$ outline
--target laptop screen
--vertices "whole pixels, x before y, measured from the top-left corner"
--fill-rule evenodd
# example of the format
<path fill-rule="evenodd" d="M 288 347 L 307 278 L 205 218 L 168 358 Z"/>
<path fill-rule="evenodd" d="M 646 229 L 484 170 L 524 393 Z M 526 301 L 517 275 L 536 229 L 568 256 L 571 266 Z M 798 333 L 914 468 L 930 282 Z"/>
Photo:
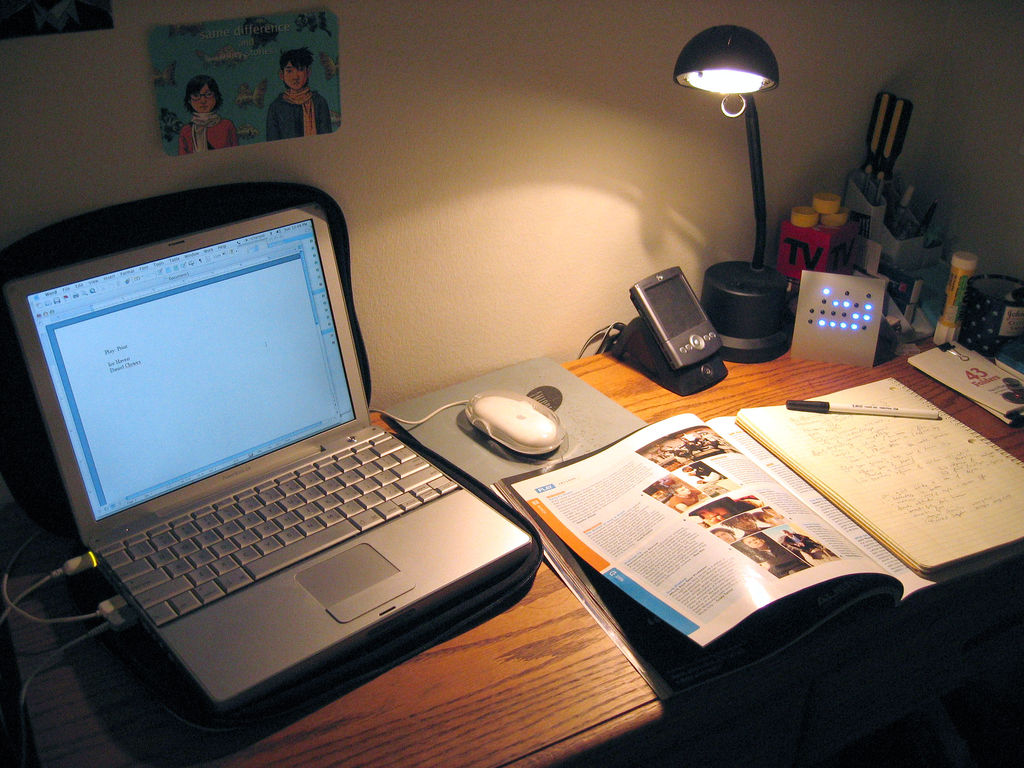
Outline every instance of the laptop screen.
<path fill-rule="evenodd" d="M 354 419 L 355 415 L 331 310 L 313 222 L 307 219 L 209 244 L 203 247 L 30 293 L 27 299 L 93 515 L 98 520 Z"/>

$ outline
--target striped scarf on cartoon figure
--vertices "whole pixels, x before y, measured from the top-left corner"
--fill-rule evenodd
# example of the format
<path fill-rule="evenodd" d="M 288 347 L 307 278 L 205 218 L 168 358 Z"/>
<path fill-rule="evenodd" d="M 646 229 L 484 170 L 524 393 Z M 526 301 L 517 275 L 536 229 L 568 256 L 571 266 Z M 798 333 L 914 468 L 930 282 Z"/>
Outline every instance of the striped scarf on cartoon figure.
<path fill-rule="evenodd" d="M 301 105 L 303 112 L 303 135 L 307 136 L 317 134 L 315 119 L 314 107 L 312 99 L 312 92 L 308 86 L 298 91 L 287 90 L 283 94 L 284 100 L 292 104 Z"/>

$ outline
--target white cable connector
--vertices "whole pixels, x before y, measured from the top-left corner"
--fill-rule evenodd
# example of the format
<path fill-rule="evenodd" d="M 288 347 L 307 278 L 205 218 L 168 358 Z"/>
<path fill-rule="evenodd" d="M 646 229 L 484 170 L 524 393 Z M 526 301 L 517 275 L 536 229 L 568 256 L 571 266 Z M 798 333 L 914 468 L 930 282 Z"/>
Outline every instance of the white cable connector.
<path fill-rule="evenodd" d="M 6 607 L 0 617 L 0 625 L 13 613 L 31 621 L 39 623 L 71 623 L 96 618 L 97 613 L 48 619 L 36 616 L 22 609 L 18 604 L 29 595 L 46 584 L 56 579 L 81 573 L 94 567 L 98 564 L 97 558 L 93 552 L 89 551 L 82 555 L 66 560 L 62 566 L 54 569 L 31 585 L 14 598 L 9 593 L 9 575 L 14 559 L 0 580 L 0 594 Z"/>
<path fill-rule="evenodd" d="M 98 562 L 96 556 L 91 550 L 82 555 L 68 559 L 61 567 L 61 573 L 66 576 L 70 576 L 78 574 L 97 566 Z"/>
<path fill-rule="evenodd" d="M 135 624 L 138 617 L 133 608 L 127 604 L 126 600 L 120 594 L 99 603 L 97 607 L 97 615 L 106 621 L 114 631 L 120 631 Z"/>

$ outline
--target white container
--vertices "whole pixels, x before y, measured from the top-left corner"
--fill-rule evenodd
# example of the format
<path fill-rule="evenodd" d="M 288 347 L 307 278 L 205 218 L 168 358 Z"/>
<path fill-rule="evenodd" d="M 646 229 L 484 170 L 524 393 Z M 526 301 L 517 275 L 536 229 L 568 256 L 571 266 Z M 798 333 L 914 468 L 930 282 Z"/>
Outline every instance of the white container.
<path fill-rule="evenodd" d="M 870 242 L 861 244 L 858 250 L 867 253 L 870 264 L 872 251 L 880 250 L 881 254 L 886 256 L 893 265 L 902 270 L 912 271 L 933 265 L 941 259 L 942 243 L 925 248 L 923 236 L 899 240 L 891 233 L 884 223 L 885 205 L 873 205 L 863 194 L 860 183 L 865 176 L 859 169 L 851 172 L 848 176 L 843 205 L 850 210 L 850 218 L 860 224 L 859 236 Z M 872 242 L 877 244 L 877 248 L 872 248 Z"/>

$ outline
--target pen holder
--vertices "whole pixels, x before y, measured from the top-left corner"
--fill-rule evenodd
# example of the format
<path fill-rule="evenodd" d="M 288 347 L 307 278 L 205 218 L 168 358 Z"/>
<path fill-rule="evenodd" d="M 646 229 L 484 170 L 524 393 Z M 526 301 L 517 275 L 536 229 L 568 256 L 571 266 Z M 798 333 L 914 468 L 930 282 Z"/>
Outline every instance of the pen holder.
<path fill-rule="evenodd" d="M 865 175 L 858 169 L 849 173 L 844 198 L 844 206 L 849 209 L 851 221 L 856 221 L 859 227 L 859 236 L 855 251 L 855 260 L 862 269 L 870 274 L 877 274 L 879 261 L 883 255 L 897 268 L 905 270 L 917 270 L 939 262 L 942 250 L 942 243 L 925 248 L 923 236 L 903 239 L 897 239 L 885 224 L 886 204 L 874 204 L 866 198 L 861 188 Z"/>

